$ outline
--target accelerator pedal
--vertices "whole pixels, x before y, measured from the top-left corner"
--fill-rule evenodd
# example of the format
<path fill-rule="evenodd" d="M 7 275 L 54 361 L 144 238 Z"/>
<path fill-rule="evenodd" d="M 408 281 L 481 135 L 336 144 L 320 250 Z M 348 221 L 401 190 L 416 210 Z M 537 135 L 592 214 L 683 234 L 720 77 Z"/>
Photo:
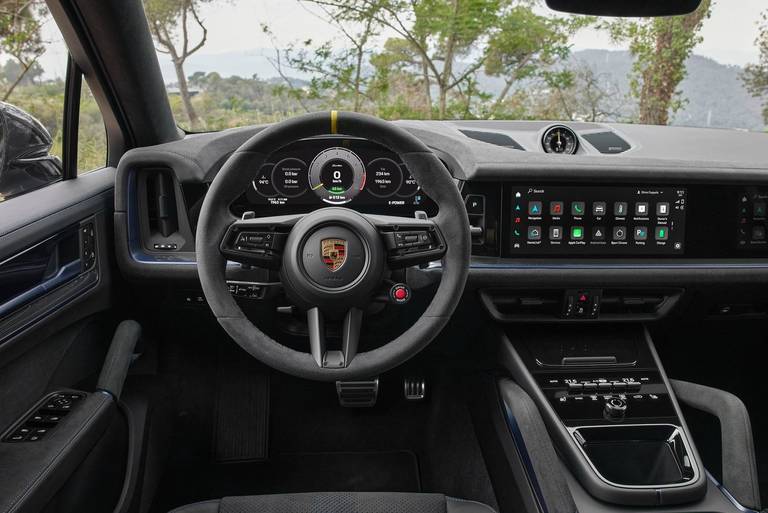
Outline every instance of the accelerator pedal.
<path fill-rule="evenodd" d="M 362 381 L 336 381 L 336 388 L 339 404 L 343 407 L 373 407 L 377 402 L 379 387 L 379 378 Z"/>

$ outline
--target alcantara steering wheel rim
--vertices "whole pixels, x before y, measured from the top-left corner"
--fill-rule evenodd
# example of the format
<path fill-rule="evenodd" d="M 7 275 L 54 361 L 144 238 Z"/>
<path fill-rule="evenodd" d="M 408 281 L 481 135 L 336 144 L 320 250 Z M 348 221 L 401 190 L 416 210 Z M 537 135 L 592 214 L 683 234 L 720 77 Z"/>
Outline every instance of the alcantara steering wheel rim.
<path fill-rule="evenodd" d="M 460 194 L 451 175 L 439 159 L 416 137 L 396 125 L 365 114 L 332 111 L 303 115 L 270 126 L 249 139 L 228 158 L 214 179 L 206 195 L 198 221 L 196 236 L 197 268 L 203 292 L 216 319 L 234 341 L 255 358 L 276 369 L 301 378 L 323 381 L 360 379 L 378 375 L 406 361 L 430 343 L 448 322 L 462 295 L 468 272 L 471 242 L 468 220 Z M 315 230 L 328 226 L 339 226 L 352 232 L 370 252 L 381 250 L 368 228 L 378 230 L 377 236 L 387 236 L 390 229 L 399 230 L 404 222 L 409 229 L 423 230 L 432 237 L 442 256 L 442 276 L 436 293 L 422 316 L 400 336 L 378 348 L 362 353 L 351 352 L 348 359 L 345 346 L 343 357 L 325 355 L 313 343 L 310 354 L 285 347 L 265 334 L 247 318 L 229 291 L 226 281 L 226 263 L 239 255 L 227 242 L 241 230 L 265 225 L 256 220 L 249 223 L 238 219 L 230 213 L 230 205 L 247 187 L 254 173 L 273 151 L 292 141 L 329 134 L 341 134 L 365 138 L 382 145 L 397 153 L 427 195 L 438 204 L 438 216 L 426 221 L 360 215 L 351 210 L 332 207 L 321 209 L 317 218 L 293 219 L 289 216 L 269 218 L 269 223 L 286 225 L 288 229 L 285 251 L 279 257 L 284 267 L 280 274 L 293 299 L 303 303 L 305 291 L 316 300 L 324 299 L 323 288 L 311 280 L 298 286 L 290 281 L 298 278 L 287 275 L 304 264 L 290 261 L 312 256 L 293 231 L 296 226 L 304 239 Z M 331 289 L 325 291 L 331 300 L 356 310 L 354 294 L 365 295 L 381 270 L 381 258 L 370 257 L 364 279 L 355 278 L 349 288 L 351 299 Z M 348 311 L 344 328 L 359 326 L 361 311 L 351 317 Z"/>

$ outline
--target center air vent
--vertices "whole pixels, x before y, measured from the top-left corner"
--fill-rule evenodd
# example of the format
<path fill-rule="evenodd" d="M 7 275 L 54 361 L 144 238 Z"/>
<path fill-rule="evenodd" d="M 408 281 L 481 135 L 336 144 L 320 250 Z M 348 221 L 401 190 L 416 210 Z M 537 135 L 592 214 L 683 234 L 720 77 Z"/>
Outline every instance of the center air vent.
<path fill-rule="evenodd" d="M 467 130 L 459 130 L 461 133 L 470 138 L 487 143 L 499 146 L 517 150 L 525 151 L 525 149 L 510 137 L 502 133 L 481 131 Z"/>
<path fill-rule="evenodd" d="M 532 322 L 561 321 L 571 319 L 564 313 L 568 305 L 568 291 L 560 289 L 484 289 L 479 292 L 481 303 L 496 321 L 503 322 Z M 606 321 L 648 321 L 660 318 L 667 314 L 680 299 L 682 291 L 678 289 L 629 289 L 613 289 L 593 290 L 593 295 L 600 297 L 599 314 L 592 319 Z M 581 319 L 591 319 L 586 316 Z"/>

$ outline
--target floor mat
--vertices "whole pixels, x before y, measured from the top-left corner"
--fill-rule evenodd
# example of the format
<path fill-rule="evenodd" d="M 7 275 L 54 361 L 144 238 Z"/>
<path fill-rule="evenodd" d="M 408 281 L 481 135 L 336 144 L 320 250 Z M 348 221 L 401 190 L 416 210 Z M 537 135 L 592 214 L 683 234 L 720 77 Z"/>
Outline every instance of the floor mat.
<path fill-rule="evenodd" d="M 187 469 L 182 473 L 167 475 L 164 484 L 162 501 L 157 502 L 152 512 L 163 513 L 181 505 L 224 496 L 275 493 L 326 491 L 366 491 L 421 492 L 417 459 L 413 453 L 408 451 L 389 451 L 383 452 L 340 453 L 295 453 L 278 455 L 268 462 L 258 463 L 209 464 Z"/>
<path fill-rule="evenodd" d="M 240 365 L 220 370 L 213 447 L 213 457 L 215 462 L 228 462 L 262 460 L 267 458 L 269 389 L 269 379 L 267 374 L 254 370 L 253 366 Z"/>

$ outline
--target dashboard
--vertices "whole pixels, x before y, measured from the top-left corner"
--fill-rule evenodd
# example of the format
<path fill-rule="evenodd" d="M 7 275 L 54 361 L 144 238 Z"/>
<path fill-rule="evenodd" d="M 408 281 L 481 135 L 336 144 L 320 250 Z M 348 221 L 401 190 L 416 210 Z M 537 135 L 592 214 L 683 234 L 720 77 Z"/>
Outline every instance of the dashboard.
<path fill-rule="evenodd" d="M 545 305 L 560 305 L 563 290 L 602 290 L 605 307 L 615 291 L 639 290 L 649 292 L 644 298 L 673 297 L 679 289 L 706 284 L 757 286 L 768 281 L 768 147 L 765 134 L 732 131 L 599 123 L 531 121 L 397 121 L 398 125 L 428 145 L 450 170 L 463 197 L 472 229 L 472 259 L 468 283 L 475 288 L 511 287 Z M 197 220 L 209 185 L 228 155 L 264 127 L 248 127 L 228 131 L 190 136 L 164 146 L 134 149 L 121 160 L 116 183 L 116 237 L 125 249 L 119 253 L 121 269 L 136 279 L 177 277 L 195 280 L 195 236 Z M 296 141 L 275 149 L 266 166 L 251 170 L 248 185 L 230 207 L 235 216 L 252 211 L 256 217 L 299 214 L 339 205 L 365 213 L 409 217 L 437 214 L 437 205 L 424 193 L 395 153 L 362 138 L 332 135 Z M 534 308 L 518 297 L 519 308 Z"/>
<path fill-rule="evenodd" d="M 396 154 L 378 145 L 363 139 L 344 137 L 320 137 L 297 141 L 275 151 L 260 169 L 255 170 L 251 186 L 232 206 L 233 212 L 238 215 L 247 210 L 255 212 L 256 217 L 307 212 L 327 206 L 343 206 L 367 213 L 413 217 L 416 211 L 423 211 L 431 216 L 436 214 L 437 208 L 434 202 L 422 192 L 419 185 Z"/>

